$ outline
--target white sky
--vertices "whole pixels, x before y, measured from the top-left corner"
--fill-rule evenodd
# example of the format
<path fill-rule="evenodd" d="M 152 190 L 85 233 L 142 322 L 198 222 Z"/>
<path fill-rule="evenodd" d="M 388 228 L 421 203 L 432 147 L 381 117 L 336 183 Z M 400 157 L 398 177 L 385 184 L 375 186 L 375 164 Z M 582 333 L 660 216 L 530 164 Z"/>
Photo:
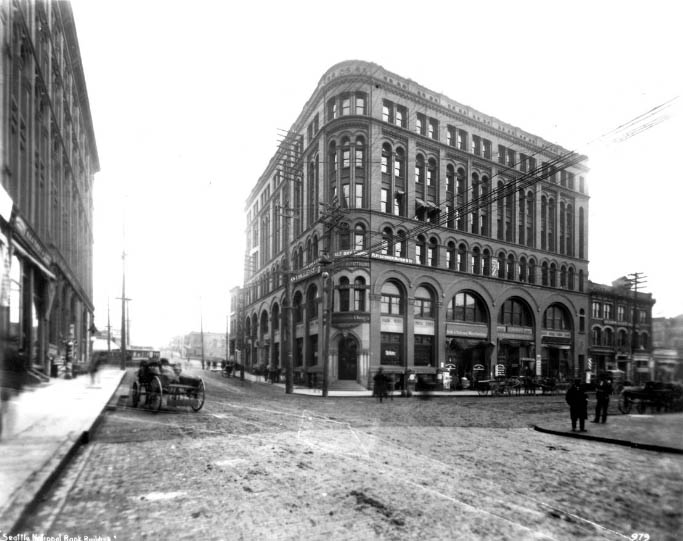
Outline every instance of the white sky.
<path fill-rule="evenodd" d="M 276 149 L 279 129 L 289 129 L 326 70 L 339 61 L 354 59 L 370 61 L 450 98 L 562 146 L 588 155 L 590 280 L 607 284 L 626 273 L 643 272 L 649 277 L 646 289 L 656 297 L 654 316 L 682 315 L 680 198 L 683 182 L 677 163 L 683 129 L 681 97 L 668 110 L 670 119 L 622 143 L 584 145 L 636 116 L 683 94 L 680 19 L 677 1 L 431 1 L 408 2 L 403 0 L 341 3 L 316 1 L 72 0 L 101 165 L 95 180 L 95 317 L 99 329 L 107 325 L 107 302 L 113 327 L 120 327 L 122 227 L 125 213 L 126 293 L 130 300 L 131 343 L 164 346 L 172 336 L 199 330 L 201 313 L 204 331 L 226 332 L 229 289 L 242 283 L 244 250 L 244 201 Z"/>

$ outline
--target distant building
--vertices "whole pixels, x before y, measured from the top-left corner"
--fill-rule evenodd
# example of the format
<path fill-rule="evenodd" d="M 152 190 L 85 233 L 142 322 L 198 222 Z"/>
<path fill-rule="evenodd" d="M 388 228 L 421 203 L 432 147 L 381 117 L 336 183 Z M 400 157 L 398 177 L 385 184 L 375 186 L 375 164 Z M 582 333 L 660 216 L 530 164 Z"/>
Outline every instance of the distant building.
<path fill-rule="evenodd" d="M 244 287 L 233 306 L 245 366 L 282 366 L 290 354 L 295 378 L 304 382 L 318 378 L 328 362 L 330 383 L 348 379 L 369 387 L 380 366 L 399 381 L 409 375 L 432 384 L 445 368 L 468 380 L 529 373 L 566 379 L 584 372 L 588 345 L 586 326 L 588 303 L 588 209 L 585 158 L 371 63 L 347 60 L 330 68 L 322 77 L 246 200 L 247 234 Z"/>
<path fill-rule="evenodd" d="M 654 379 L 655 367 L 652 354 L 653 346 L 653 334 L 652 307 L 656 302 L 651 293 L 635 292 L 627 284 L 605 285 L 589 282 L 591 308 L 590 319 L 590 339 L 589 352 L 593 373 L 597 374 L 605 370 L 621 369 L 630 381 L 638 383 Z"/>
<path fill-rule="evenodd" d="M 203 359 L 209 362 L 217 362 L 226 359 L 226 337 L 225 333 L 197 332 L 191 332 L 183 337 L 183 357 L 190 359 Z"/>
<path fill-rule="evenodd" d="M 14 0 L 0 2 L 1 83 L 0 88 L 0 262 L 3 283 L 0 298 L 0 328 L 4 355 L 22 355 L 27 375 L 38 372 L 50 375 L 50 357 L 66 358 L 76 363 L 88 361 L 90 334 L 93 329 L 93 183 L 95 173 L 99 171 L 99 161 L 74 19 L 70 3 L 64 1 L 44 2 Z"/>
<path fill-rule="evenodd" d="M 662 317 L 653 319 L 653 332 L 654 336 L 653 345 L 653 353 L 655 368 L 655 378 L 660 381 L 678 381 L 683 382 L 683 314 L 672 318 L 666 318 Z"/>

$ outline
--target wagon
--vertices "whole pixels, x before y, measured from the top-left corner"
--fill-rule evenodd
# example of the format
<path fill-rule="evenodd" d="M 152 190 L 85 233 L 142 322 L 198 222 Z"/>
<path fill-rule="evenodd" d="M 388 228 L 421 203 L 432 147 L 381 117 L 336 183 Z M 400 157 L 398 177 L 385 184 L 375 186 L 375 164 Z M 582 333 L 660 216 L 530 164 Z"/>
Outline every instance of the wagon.
<path fill-rule="evenodd" d="M 143 360 L 135 374 L 130 393 L 133 407 L 145 406 L 155 412 L 160 410 L 164 399 L 167 405 L 180 405 L 189 406 L 194 412 L 198 411 L 203 407 L 205 399 L 205 387 L 203 379 L 199 377 L 182 375 L 180 369 L 171 366 L 166 359 L 159 360 Z"/>
<path fill-rule="evenodd" d="M 620 412 L 626 414 L 630 413 L 633 406 L 638 413 L 644 413 L 649 406 L 652 411 L 658 412 L 662 410 L 667 411 L 672 408 L 674 401 L 681 398 L 681 391 L 680 387 L 660 382 L 649 381 L 643 387 L 625 387 L 619 396 L 618 405 Z"/>

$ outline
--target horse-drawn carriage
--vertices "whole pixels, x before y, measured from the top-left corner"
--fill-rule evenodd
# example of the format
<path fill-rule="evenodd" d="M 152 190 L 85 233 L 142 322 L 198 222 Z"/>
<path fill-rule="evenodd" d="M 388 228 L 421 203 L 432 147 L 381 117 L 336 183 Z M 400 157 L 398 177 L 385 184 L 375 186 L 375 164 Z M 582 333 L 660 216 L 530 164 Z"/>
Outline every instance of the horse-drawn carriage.
<path fill-rule="evenodd" d="M 680 400 L 682 395 L 682 390 L 680 385 L 649 381 L 643 387 L 625 387 L 619 395 L 618 407 L 621 413 L 628 414 L 634 406 L 638 413 L 644 413 L 649 406 L 653 412 L 667 411 L 671 410 L 676 400 Z"/>
<path fill-rule="evenodd" d="M 130 395 L 133 408 L 144 405 L 155 412 L 159 412 L 165 399 L 167 405 L 183 405 L 188 406 L 194 411 L 199 411 L 203 406 L 205 399 L 205 386 L 202 377 L 188 376 L 184 375 L 179 367 L 171 366 L 167 359 L 142 360 L 132 383 Z"/>

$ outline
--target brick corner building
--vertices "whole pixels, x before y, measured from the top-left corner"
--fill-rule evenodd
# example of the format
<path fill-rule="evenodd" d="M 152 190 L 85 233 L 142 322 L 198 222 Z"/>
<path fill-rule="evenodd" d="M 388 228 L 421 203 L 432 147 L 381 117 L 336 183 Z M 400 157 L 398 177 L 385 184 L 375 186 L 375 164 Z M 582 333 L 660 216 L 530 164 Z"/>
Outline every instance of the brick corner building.
<path fill-rule="evenodd" d="M 246 200 L 247 238 L 244 287 L 234 294 L 231 328 L 240 330 L 231 340 L 247 369 L 262 367 L 285 368 L 290 359 L 294 381 L 315 384 L 325 372 L 332 388 L 352 381 L 367 388 L 380 365 L 399 387 L 412 380 L 429 387 L 441 381 L 441 373 L 452 375 L 456 385 L 492 377 L 533 375 L 563 380 L 582 374 L 586 367 L 588 305 L 588 203 L 585 158 L 366 61 L 345 61 L 327 70 Z"/>

